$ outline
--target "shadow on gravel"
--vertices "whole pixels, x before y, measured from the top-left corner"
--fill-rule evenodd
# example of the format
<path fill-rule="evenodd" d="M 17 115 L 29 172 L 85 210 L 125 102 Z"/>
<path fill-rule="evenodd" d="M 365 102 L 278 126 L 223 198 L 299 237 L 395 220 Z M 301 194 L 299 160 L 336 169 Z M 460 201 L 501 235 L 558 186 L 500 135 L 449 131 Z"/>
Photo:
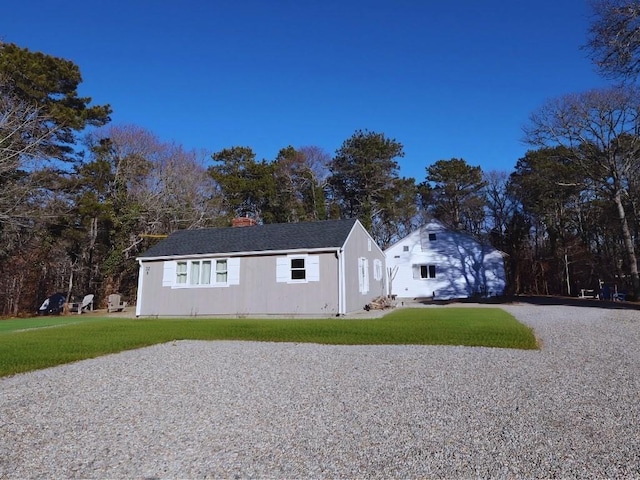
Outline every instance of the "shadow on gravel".
<path fill-rule="evenodd" d="M 474 304 L 499 305 L 509 305 L 524 304 L 545 306 L 554 305 L 559 305 L 581 307 L 633 310 L 640 310 L 640 303 L 630 302 L 611 301 L 592 299 L 582 299 L 569 297 L 543 296 L 507 296 L 503 297 L 478 298 L 447 300 L 433 300 L 429 298 L 419 299 L 413 301 L 426 305 Z"/>

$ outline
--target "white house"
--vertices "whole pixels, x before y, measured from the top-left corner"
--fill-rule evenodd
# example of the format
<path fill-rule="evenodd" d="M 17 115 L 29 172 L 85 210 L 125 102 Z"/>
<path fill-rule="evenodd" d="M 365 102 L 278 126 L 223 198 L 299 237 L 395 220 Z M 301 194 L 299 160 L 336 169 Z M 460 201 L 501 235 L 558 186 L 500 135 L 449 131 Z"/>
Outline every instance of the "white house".
<path fill-rule="evenodd" d="M 475 295 L 488 296 L 495 296 L 504 294 L 506 283 L 504 263 L 504 253 L 488 245 L 484 244 L 467 234 L 447 229 L 440 222 L 433 220 L 385 250 L 390 292 L 400 298 L 430 298 L 439 299 L 468 298 Z"/>

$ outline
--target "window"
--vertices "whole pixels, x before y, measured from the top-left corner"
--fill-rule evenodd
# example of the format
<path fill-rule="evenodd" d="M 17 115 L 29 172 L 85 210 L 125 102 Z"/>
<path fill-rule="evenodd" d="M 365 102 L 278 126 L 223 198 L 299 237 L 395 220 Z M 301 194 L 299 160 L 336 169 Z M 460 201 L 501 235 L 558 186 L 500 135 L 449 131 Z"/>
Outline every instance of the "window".
<path fill-rule="evenodd" d="M 430 232 L 422 232 L 420 236 L 421 251 L 434 251 L 434 245 L 431 243 L 436 241 L 437 237 L 437 233 L 433 232 L 429 233 Z"/>
<path fill-rule="evenodd" d="M 187 282 L 187 262 L 177 262 L 176 271 L 176 283 L 179 284 L 186 284 Z"/>
<path fill-rule="evenodd" d="M 201 265 L 200 261 L 192 261 L 191 264 L 191 271 L 189 277 L 189 283 L 192 285 L 199 285 L 200 283 L 200 265 Z"/>
<path fill-rule="evenodd" d="M 283 283 L 300 283 L 315 282 L 319 281 L 320 273 L 320 257 L 316 255 L 298 255 L 281 256 L 276 258 L 276 281 Z"/>
<path fill-rule="evenodd" d="M 205 285 L 209 285 L 211 282 L 211 261 L 209 260 L 205 260 L 203 261 L 202 262 L 201 283 L 201 284 Z"/>
<path fill-rule="evenodd" d="M 409 250 L 409 246 L 403 246 L 403 252 L 408 252 Z"/>
<path fill-rule="evenodd" d="M 436 265 L 413 265 L 413 273 L 414 278 L 419 279 L 431 279 L 436 278 Z"/>
<path fill-rule="evenodd" d="M 304 258 L 291 258 L 291 280 L 306 280 L 305 260 Z"/>
<path fill-rule="evenodd" d="M 228 271 L 227 260 L 216 260 L 216 283 L 220 284 L 221 283 L 227 283 L 228 275 Z"/>
<path fill-rule="evenodd" d="M 239 284 L 240 268 L 240 258 L 231 258 L 227 259 L 213 259 L 181 261 L 164 261 L 162 285 L 169 287 L 222 287 Z"/>
<path fill-rule="evenodd" d="M 190 285 L 211 285 L 211 260 L 195 260 L 190 262 L 189 276 L 188 277 Z"/>

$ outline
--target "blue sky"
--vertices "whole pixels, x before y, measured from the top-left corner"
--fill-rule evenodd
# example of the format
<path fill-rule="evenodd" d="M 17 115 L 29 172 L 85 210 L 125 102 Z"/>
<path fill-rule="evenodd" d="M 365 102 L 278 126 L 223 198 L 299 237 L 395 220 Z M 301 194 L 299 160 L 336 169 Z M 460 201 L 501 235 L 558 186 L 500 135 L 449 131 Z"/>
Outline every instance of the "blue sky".
<path fill-rule="evenodd" d="M 533 111 L 549 98 L 607 85 L 596 73 L 583 50 L 591 13 L 587 0 L 459 0 L 455 2 L 416 0 L 262 0 L 130 0 L 126 2 L 30 0 L 15 3 L 0 17 L 0 40 L 71 60 L 79 66 L 84 78 L 80 93 L 92 97 L 95 104 L 110 103 L 113 109 L 112 124 L 134 124 L 145 128 L 165 141 L 173 141 L 187 148 L 214 152 L 232 146 L 250 146 L 260 159 L 274 159 L 281 147 L 317 145 L 332 155 L 358 129 L 380 132 L 404 145 L 405 156 L 399 160 L 402 175 L 424 180 L 426 167 L 440 159 L 461 158 L 486 170 L 510 171 L 530 147 L 522 143 L 522 128 Z"/>

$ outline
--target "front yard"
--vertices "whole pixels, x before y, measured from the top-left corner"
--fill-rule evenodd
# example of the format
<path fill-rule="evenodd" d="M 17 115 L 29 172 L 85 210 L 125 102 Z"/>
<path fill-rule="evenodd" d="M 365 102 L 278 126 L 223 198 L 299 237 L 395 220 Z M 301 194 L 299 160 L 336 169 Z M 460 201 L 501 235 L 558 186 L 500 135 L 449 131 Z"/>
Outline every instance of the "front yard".
<path fill-rule="evenodd" d="M 371 319 L 197 319 L 191 318 L 169 319 L 119 319 L 83 316 L 55 317 L 0 321 L 0 376 L 10 375 L 176 340 L 236 340 L 270 342 L 285 342 L 351 345 L 409 344 L 416 345 L 455 345 L 526 349 L 538 349 L 538 344 L 532 330 L 518 321 L 510 313 L 498 308 L 406 308 L 394 311 L 381 318 Z"/>

